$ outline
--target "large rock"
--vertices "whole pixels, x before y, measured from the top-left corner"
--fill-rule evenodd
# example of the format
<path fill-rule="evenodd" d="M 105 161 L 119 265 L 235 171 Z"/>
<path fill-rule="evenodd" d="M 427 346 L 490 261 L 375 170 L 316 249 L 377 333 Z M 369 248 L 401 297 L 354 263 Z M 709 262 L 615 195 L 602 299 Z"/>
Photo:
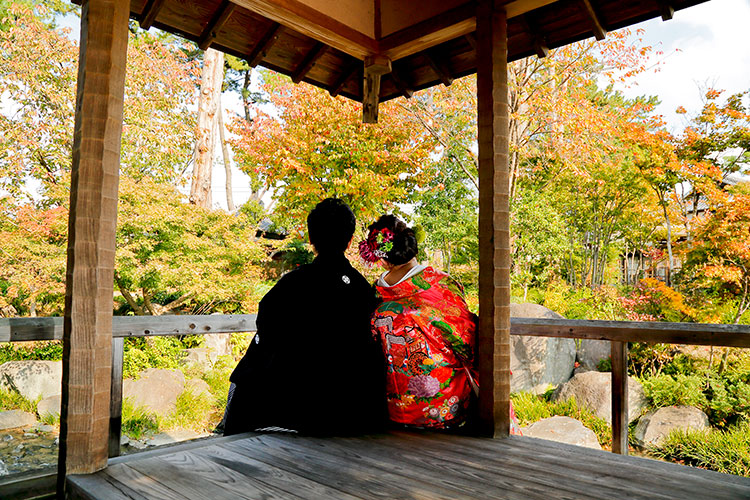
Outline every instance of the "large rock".
<path fill-rule="evenodd" d="M 576 348 L 574 339 L 514 335 L 510 337 L 512 342 L 511 357 L 511 392 L 523 391 L 542 392 L 550 385 L 558 385 L 570 379 L 574 367 L 576 352 Z M 511 304 L 511 317 L 562 319 L 560 315 L 541 305 L 528 304 Z"/>
<path fill-rule="evenodd" d="M 123 392 L 124 398 L 130 398 L 134 405 L 145 408 L 158 415 L 166 416 L 175 410 L 177 398 L 184 390 L 185 380 L 183 373 L 179 370 L 161 369 L 151 368 L 141 372 L 138 380 L 127 379 L 123 380 Z"/>
<path fill-rule="evenodd" d="M 3 430 L 31 426 L 37 423 L 35 416 L 29 413 L 19 410 L 0 411 L 0 430 Z"/>
<path fill-rule="evenodd" d="M 59 416 L 61 409 L 61 395 L 56 395 L 41 400 L 37 406 L 37 412 L 41 418 L 43 418 L 48 414 L 52 416 Z"/>
<path fill-rule="evenodd" d="M 580 366 L 587 370 L 597 370 L 599 363 L 604 360 L 608 359 L 611 355 L 611 342 L 604 340 L 582 339 L 579 344 L 577 351 L 576 358 Z"/>
<path fill-rule="evenodd" d="M 203 380 L 194 378 L 192 379 L 188 379 L 185 384 L 185 390 L 191 392 L 194 396 L 203 397 L 209 400 L 213 399 L 209 384 Z"/>
<path fill-rule="evenodd" d="M 214 334 L 204 335 L 204 346 L 212 350 L 214 356 L 219 356 L 232 355 L 231 334 L 227 333 L 228 334 Z"/>
<path fill-rule="evenodd" d="M 30 361 L 11 361 L 0 365 L 0 387 L 18 392 L 26 398 L 33 401 L 40 397 L 44 398 L 62 393 L 62 363 L 58 361 Z"/>
<path fill-rule="evenodd" d="M 552 416 L 538 421 L 525 428 L 522 429 L 523 435 L 526 436 L 596 449 L 602 449 L 595 434 L 592 430 L 587 428 L 579 421 L 566 416 Z"/>
<path fill-rule="evenodd" d="M 585 407 L 594 414 L 605 420 L 611 425 L 612 420 L 611 409 L 611 373 L 605 372 L 588 371 L 576 374 L 572 379 L 557 389 L 552 397 L 556 401 L 565 401 L 573 397 L 579 406 Z M 628 385 L 628 411 L 629 422 L 636 420 L 641 414 L 647 403 L 642 386 L 635 378 L 629 376 Z"/>
<path fill-rule="evenodd" d="M 204 372 L 210 370 L 217 359 L 217 355 L 209 348 L 204 347 L 202 348 L 193 348 L 185 349 L 180 352 L 181 356 L 179 362 L 182 366 L 193 367 Z"/>
<path fill-rule="evenodd" d="M 634 436 L 637 445 L 641 447 L 658 444 L 663 439 L 668 436 L 671 431 L 678 429 L 687 429 L 689 428 L 699 430 L 709 428 L 709 421 L 707 415 L 697 408 L 686 406 L 669 406 L 650 411 L 641 417 L 635 429 Z"/>

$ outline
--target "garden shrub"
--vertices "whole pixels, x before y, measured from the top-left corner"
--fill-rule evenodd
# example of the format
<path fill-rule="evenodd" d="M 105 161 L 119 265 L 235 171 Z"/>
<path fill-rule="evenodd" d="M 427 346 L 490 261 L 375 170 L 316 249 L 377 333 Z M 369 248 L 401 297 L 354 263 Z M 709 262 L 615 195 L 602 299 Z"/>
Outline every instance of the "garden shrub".
<path fill-rule="evenodd" d="M 35 415 L 37 411 L 37 404 L 41 398 L 34 401 L 29 400 L 19 393 L 15 391 L 2 389 L 0 387 L 0 411 L 11 410 L 21 410 Z"/>
<path fill-rule="evenodd" d="M 136 378 L 140 372 L 148 368 L 166 368 L 170 369 L 177 368 L 180 352 L 185 348 L 181 341 L 175 337 L 160 337 L 141 338 L 131 338 L 125 339 L 124 347 L 123 376 L 129 378 Z"/>
<path fill-rule="evenodd" d="M 17 342 L 5 343 L 0 343 L 0 364 L 10 361 L 31 360 L 41 360 L 58 361 L 62 359 L 62 341 L 54 341 Z"/>
<path fill-rule="evenodd" d="M 130 398 L 124 398 L 122 408 L 122 420 L 121 429 L 125 434 L 134 439 L 141 439 L 145 434 L 158 432 L 159 428 L 158 420 L 156 416 L 144 408 L 134 405 Z"/>
<path fill-rule="evenodd" d="M 634 342 L 629 344 L 628 361 L 628 369 L 630 374 L 638 377 L 653 376 L 660 374 L 669 365 L 674 361 L 677 354 L 675 347 L 669 344 L 650 344 L 642 342 Z"/>
<path fill-rule="evenodd" d="M 195 394 L 187 390 L 178 396 L 176 403 L 176 407 L 173 413 L 159 423 L 159 428 L 172 428 L 176 427 L 187 428 L 199 431 L 207 430 L 209 426 L 209 412 L 212 408 L 212 401 L 205 394 Z"/>
<path fill-rule="evenodd" d="M 646 397 L 650 401 L 652 406 L 657 408 L 668 406 L 694 406 L 705 410 L 708 405 L 708 401 L 703 391 L 704 379 L 696 375 L 685 375 L 679 374 L 674 376 L 670 375 L 660 375 L 641 380 Z"/>
<path fill-rule="evenodd" d="M 726 473 L 750 477 L 750 422 L 744 421 L 724 431 L 710 429 L 704 430 L 675 430 L 659 444 L 648 449 L 650 453 L 660 458 L 675 462 L 704 468 Z"/>

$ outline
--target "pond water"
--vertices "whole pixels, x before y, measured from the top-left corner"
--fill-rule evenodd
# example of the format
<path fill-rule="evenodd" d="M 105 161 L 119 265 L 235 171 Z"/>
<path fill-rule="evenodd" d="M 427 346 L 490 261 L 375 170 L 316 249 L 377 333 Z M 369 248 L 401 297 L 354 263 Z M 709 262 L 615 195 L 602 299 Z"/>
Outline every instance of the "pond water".
<path fill-rule="evenodd" d="M 0 432 L 0 476 L 19 473 L 27 471 L 57 466 L 58 458 L 58 432 L 56 428 L 51 426 L 40 426 L 36 428 L 5 430 Z"/>

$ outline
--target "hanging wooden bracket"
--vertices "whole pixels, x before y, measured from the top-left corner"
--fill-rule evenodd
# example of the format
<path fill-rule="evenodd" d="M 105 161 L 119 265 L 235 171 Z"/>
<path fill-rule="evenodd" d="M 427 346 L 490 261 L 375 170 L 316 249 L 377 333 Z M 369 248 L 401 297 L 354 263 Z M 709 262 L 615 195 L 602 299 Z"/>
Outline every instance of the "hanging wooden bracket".
<path fill-rule="evenodd" d="M 363 123 L 377 123 L 378 114 L 381 75 L 390 73 L 392 69 L 391 61 L 388 57 L 380 55 L 375 55 L 366 57 L 364 64 L 363 93 Z"/>

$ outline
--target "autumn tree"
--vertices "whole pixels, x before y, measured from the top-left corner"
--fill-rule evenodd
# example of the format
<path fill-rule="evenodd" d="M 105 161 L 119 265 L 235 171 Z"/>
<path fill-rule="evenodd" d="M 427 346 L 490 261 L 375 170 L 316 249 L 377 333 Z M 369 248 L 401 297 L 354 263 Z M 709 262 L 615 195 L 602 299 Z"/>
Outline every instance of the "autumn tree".
<path fill-rule="evenodd" d="M 332 97 L 326 92 L 306 84 L 294 85 L 286 78 L 266 73 L 265 89 L 278 116 L 273 116 L 258 107 L 253 121 L 249 124 L 242 116 L 234 120 L 232 130 L 237 137 L 233 144 L 239 167 L 262 185 L 274 191 L 275 212 L 286 216 L 291 229 L 302 228 L 307 213 L 324 197 L 338 197 L 350 204 L 361 223 L 365 224 L 384 212 L 393 210 L 398 202 L 409 202 L 411 194 L 430 164 L 429 154 L 434 144 L 415 132 L 415 126 L 406 113 L 392 103 L 382 104 L 381 123 L 375 126 L 362 123 L 360 106 L 341 97 Z"/>

